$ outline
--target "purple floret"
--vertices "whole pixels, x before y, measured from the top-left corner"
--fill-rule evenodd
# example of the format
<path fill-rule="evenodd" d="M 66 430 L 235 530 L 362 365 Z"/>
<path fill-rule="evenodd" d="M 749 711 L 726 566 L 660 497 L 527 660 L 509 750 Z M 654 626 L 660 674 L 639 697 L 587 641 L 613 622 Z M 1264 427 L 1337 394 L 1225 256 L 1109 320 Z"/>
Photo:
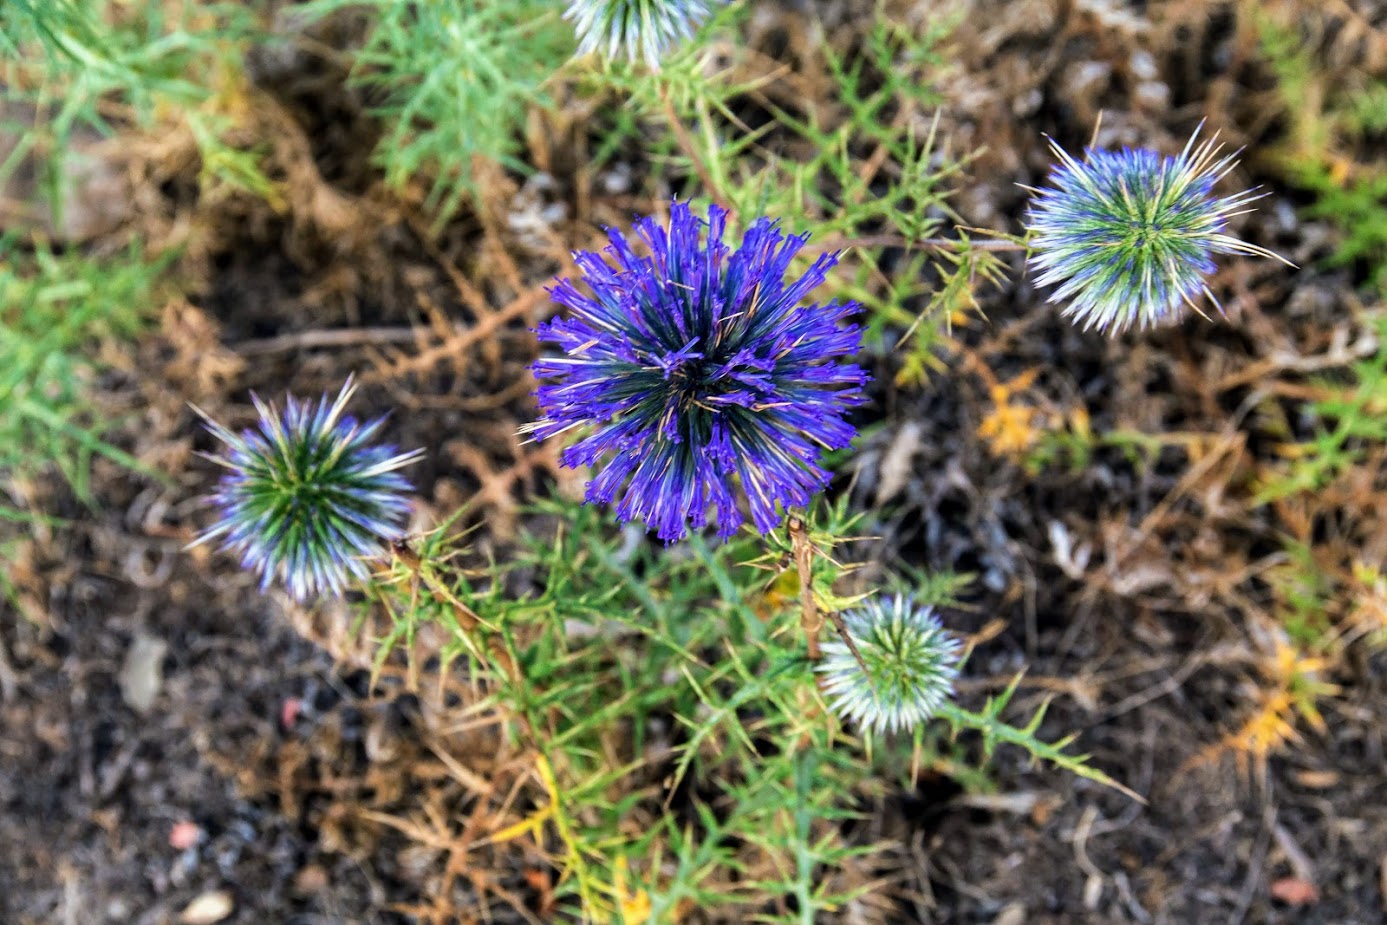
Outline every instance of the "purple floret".
<path fill-rule="evenodd" d="M 791 263 L 808 236 L 785 236 L 770 218 L 754 221 L 735 252 L 723 243 L 727 212 L 710 205 L 706 224 L 684 203 L 675 202 L 668 231 L 652 218 L 638 220 L 635 230 L 650 256 L 638 256 L 625 236 L 613 229 L 605 255 L 579 252 L 574 257 L 591 294 L 584 294 L 569 279 L 559 280 L 550 293 L 569 315 L 540 326 L 538 339 L 562 352 L 534 363 L 542 418 L 528 428 L 539 440 L 577 429 L 584 435 L 561 453 L 564 466 L 598 468 L 585 493 L 587 502 L 613 503 L 620 521 L 642 520 L 668 543 L 714 522 L 719 537 L 728 538 L 745 521 L 736 492 L 739 485 L 757 529 L 764 533 L 781 523 L 786 508 L 806 505 L 830 478 L 820 464 L 822 451 L 847 447 L 856 433 L 845 414 L 864 401 L 865 370 L 845 361 L 858 351 L 862 329 L 843 323 L 860 309 L 855 302 L 800 305 L 837 262 L 837 254 L 821 254 L 803 275 L 786 282 Z"/>

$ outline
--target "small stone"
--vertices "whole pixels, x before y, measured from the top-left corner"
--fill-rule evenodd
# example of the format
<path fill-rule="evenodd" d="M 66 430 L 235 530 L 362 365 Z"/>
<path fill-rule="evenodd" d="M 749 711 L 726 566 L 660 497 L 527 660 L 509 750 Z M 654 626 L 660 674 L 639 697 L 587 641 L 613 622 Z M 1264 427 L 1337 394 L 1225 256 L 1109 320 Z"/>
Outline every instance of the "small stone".
<path fill-rule="evenodd" d="M 1013 902 L 1004 907 L 995 920 L 993 925 L 1024 925 L 1027 919 L 1027 911 L 1024 905 L 1018 902 Z"/>
<path fill-rule="evenodd" d="M 1340 784 L 1341 776 L 1333 770 L 1321 770 L 1307 769 L 1293 772 L 1293 776 L 1297 783 L 1306 788 L 1321 790 L 1332 789 Z"/>
<path fill-rule="evenodd" d="M 17 169 L 9 170 L 0 186 L 0 197 L 11 203 L 23 203 L 15 215 L 6 215 L 6 226 L 24 234 L 39 233 L 61 242 L 85 242 L 114 232 L 131 218 L 133 200 L 118 139 L 109 139 L 90 127 L 78 125 L 64 139 L 64 158 L 45 165 L 59 170 L 57 210 L 48 193 L 47 184 L 39 182 L 45 168 L 42 156 L 32 153 L 20 157 Z M 27 129 L 41 128 L 44 124 L 32 105 L 0 100 L 0 163 L 15 155 Z"/>
<path fill-rule="evenodd" d="M 1096 911 L 1101 901 L 1103 890 L 1103 878 L 1096 873 L 1088 875 L 1083 893 L 1083 900 L 1085 908 L 1090 911 Z"/>
<path fill-rule="evenodd" d="M 906 423 L 901 427 L 882 457 L 876 494 L 876 504 L 881 505 L 905 489 L 915 475 L 914 458 L 922 443 L 923 427 L 917 422 Z"/>
<path fill-rule="evenodd" d="M 318 864 L 308 864 L 299 870 L 294 879 L 293 888 L 299 895 L 312 895 L 326 890 L 329 885 L 329 877 L 327 871 Z"/>
<path fill-rule="evenodd" d="M 168 647 L 166 642 L 156 637 L 137 634 L 127 652 L 119 677 L 119 683 L 123 699 L 133 710 L 142 715 L 150 712 L 162 687 L 162 663 Z"/>
<path fill-rule="evenodd" d="M 303 701 L 296 697 L 290 697 L 283 700 L 281 704 L 279 720 L 281 729 L 287 732 L 293 728 L 302 711 Z"/>
<path fill-rule="evenodd" d="M 195 823 L 189 820 L 182 820 L 177 822 L 171 827 L 169 835 L 169 845 L 178 850 L 186 850 L 195 846 L 201 841 L 203 833 L 200 827 Z"/>
<path fill-rule="evenodd" d="M 1315 885 L 1306 879 L 1295 877 L 1283 877 L 1273 882 L 1270 887 L 1270 893 L 1273 898 L 1281 902 L 1294 907 L 1311 905 L 1317 902 L 1319 898 L 1319 893 Z"/>
<path fill-rule="evenodd" d="M 230 892 L 226 890 L 218 890 L 204 893 L 195 898 L 180 914 L 178 921 L 182 925 L 212 925 L 229 917 L 234 910 L 234 901 Z"/>

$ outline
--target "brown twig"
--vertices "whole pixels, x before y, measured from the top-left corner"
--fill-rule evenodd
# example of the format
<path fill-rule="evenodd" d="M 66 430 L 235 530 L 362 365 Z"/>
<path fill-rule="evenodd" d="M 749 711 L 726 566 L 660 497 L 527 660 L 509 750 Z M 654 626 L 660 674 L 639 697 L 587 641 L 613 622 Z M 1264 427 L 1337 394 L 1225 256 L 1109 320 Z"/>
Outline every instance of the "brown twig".
<path fill-rule="evenodd" d="M 376 327 L 371 328 L 322 329 L 299 332 L 243 342 L 233 345 L 232 349 L 241 356 L 257 356 L 319 348 L 338 348 L 385 343 L 412 343 L 421 340 L 420 330 L 414 327 Z"/>
<path fill-rule="evenodd" d="M 839 612 L 833 611 L 827 617 L 832 623 L 862 671 L 869 688 L 874 688 L 871 675 L 863 656 L 848 630 Z"/>

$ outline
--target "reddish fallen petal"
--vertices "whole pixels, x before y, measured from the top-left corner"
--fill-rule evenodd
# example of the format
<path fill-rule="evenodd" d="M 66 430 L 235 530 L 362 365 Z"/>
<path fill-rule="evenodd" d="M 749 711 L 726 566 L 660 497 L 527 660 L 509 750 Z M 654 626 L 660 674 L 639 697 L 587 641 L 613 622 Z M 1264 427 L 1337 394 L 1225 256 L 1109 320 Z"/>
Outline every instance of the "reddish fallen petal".
<path fill-rule="evenodd" d="M 1314 884 L 1306 880 L 1296 877 L 1286 877 L 1276 880 L 1271 884 L 1270 891 L 1273 898 L 1289 905 L 1296 906 L 1310 905 L 1318 901 L 1319 897 L 1318 891 Z"/>
<path fill-rule="evenodd" d="M 285 731 L 292 729 L 302 709 L 302 700 L 298 698 L 286 698 L 282 703 L 279 717 L 281 729 Z"/>
<path fill-rule="evenodd" d="M 178 850 L 185 850 L 196 846 L 202 838 L 202 831 L 196 823 L 188 820 L 182 820 L 177 822 L 171 827 L 168 838 L 170 846 Z"/>

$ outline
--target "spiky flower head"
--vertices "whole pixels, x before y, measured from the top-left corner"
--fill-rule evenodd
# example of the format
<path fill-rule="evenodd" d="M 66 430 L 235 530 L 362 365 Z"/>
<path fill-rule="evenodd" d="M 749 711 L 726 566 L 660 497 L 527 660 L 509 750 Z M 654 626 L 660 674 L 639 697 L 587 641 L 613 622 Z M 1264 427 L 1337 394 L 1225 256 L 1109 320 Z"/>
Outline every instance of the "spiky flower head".
<path fill-rule="evenodd" d="M 284 411 L 251 395 L 260 418 L 257 427 L 235 434 L 200 411 L 210 432 L 226 445 L 225 455 L 207 455 L 228 470 L 208 500 L 218 509 L 218 520 L 196 538 L 194 545 L 218 539 L 221 547 L 240 554 L 244 567 L 261 575 L 263 588 L 280 578 L 295 598 L 303 602 L 315 596 L 340 594 L 351 578 L 365 578 L 369 572 L 366 560 L 381 553 L 384 541 L 395 536 L 410 507 L 405 496 L 411 486 L 396 470 L 416 461 L 421 451 L 397 454 L 392 446 L 371 445 L 386 418 L 362 424 L 342 413 L 356 386 L 349 378 L 334 401 L 325 394 L 316 405 L 287 396 Z"/>
<path fill-rule="evenodd" d="M 803 275 L 786 282 L 790 264 L 808 236 L 784 236 L 769 218 L 753 222 L 735 251 L 723 243 L 727 211 L 710 205 L 706 224 L 684 203 L 675 202 L 668 229 L 650 217 L 636 221 L 636 232 L 650 253 L 639 257 L 623 233 L 610 229 L 606 256 L 582 251 L 573 256 L 592 295 L 582 294 L 568 278 L 557 281 L 550 294 L 570 315 L 539 326 L 539 341 L 557 347 L 563 355 L 539 359 L 531 369 L 544 383 L 536 393 L 543 417 L 525 429 L 542 439 L 577 429 L 586 434 L 560 455 L 566 467 L 601 466 L 587 486 L 586 501 L 607 504 L 619 497 L 615 509 L 620 521 L 642 520 L 668 543 L 709 524 L 710 508 L 720 537 L 730 536 L 744 521 L 735 490 L 740 485 L 756 527 L 764 534 L 782 521 L 785 508 L 807 504 L 830 476 L 819 464 L 822 450 L 847 447 L 855 433 L 844 414 L 863 401 L 864 370 L 843 361 L 859 349 L 861 329 L 842 322 L 859 309 L 855 302 L 801 305 L 836 263 L 837 254 L 820 255 Z"/>
<path fill-rule="evenodd" d="M 932 716 L 952 694 L 961 648 L 960 642 L 945 630 L 932 607 L 916 604 L 910 596 L 878 595 L 843 613 L 844 624 L 862 659 L 861 665 L 848 645 L 839 639 L 824 643 L 817 671 L 823 673 L 822 688 L 837 714 L 879 734 L 903 729 L 908 730 Z"/>
<path fill-rule="evenodd" d="M 579 55 L 601 53 L 611 60 L 623 54 L 632 62 L 641 54 L 650 70 L 659 70 L 661 55 L 679 42 L 691 38 L 720 0 L 573 0 L 564 17 L 573 22 L 580 42 Z"/>
<path fill-rule="evenodd" d="M 1203 279 L 1215 269 L 1213 254 L 1245 254 L 1278 258 L 1274 253 L 1224 233 L 1230 217 L 1249 211 L 1244 207 L 1261 196 L 1253 190 L 1224 197 L 1214 196 L 1213 188 L 1236 164 L 1235 154 L 1221 157 L 1216 137 L 1197 144 L 1197 129 L 1179 156 L 1165 157 L 1150 149 L 1086 150 L 1084 162 L 1077 161 L 1052 140 L 1050 146 L 1059 162 L 1049 178 L 1051 187 L 1036 192 L 1028 213 L 1032 265 L 1040 285 L 1058 284 L 1049 301 L 1068 304 L 1063 313 L 1079 324 L 1116 334 L 1130 327 L 1149 328 L 1182 316 L 1185 305 L 1199 312 L 1196 301 L 1202 294 L 1222 311 Z"/>

